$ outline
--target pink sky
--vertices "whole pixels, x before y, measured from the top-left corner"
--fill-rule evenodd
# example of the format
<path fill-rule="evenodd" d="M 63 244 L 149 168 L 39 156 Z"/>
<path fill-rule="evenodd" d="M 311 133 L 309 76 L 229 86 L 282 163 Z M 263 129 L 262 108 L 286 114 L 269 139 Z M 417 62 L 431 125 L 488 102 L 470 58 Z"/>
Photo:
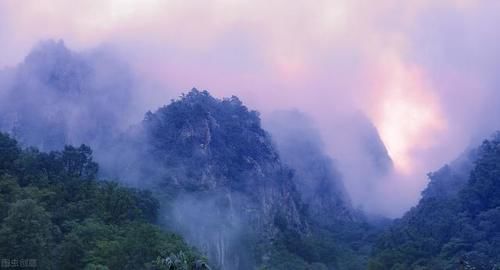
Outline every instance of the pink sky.
<path fill-rule="evenodd" d="M 112 47 L 134 66 L 142 77 L 157 87 L 144 88 L 145 108 L 152 109 L 165 103 L 171 98 L 193 87 L 207 89 L 217 96 L 239 95 L 246 104 L 266 114 L 277 109 L 296 108 L 311 115 L 322 133 L 330 154 L 338 159 L 336 150 L 343 141 L 336 138 L 337 124 L 353 113 L 361 111 L 373 121 L 395 163 L 397 174 L 380 186 L 374 197 L 385 199 L 371 201 L 365 207 L 388 215 L 397 215 L 416 202 L 427 181 L 425 174 L 453 159 L 471 143 L 500 127 L 495 116 L 499 93 L 494 72 L 497 63 L 495 43 L 500 40 L 500 30 L 495 29 L 500 22 L 498 1 L 438 0 L 390 0 L 372 1 L 364 0 L 273 1 L 115 0 L 67 1 L 62 0 L 1 0 L 0 5 L 0 67 L 16 65 L 38 40 L 52 38 L 63 39 L 70 48 L 80 50 L 102 45 Z M 346 188 L 353 190 L 361 183 L 350 183 L 347 178 Z M 354 196 L 354 202 L 364 203 L 362 199 Z"/>

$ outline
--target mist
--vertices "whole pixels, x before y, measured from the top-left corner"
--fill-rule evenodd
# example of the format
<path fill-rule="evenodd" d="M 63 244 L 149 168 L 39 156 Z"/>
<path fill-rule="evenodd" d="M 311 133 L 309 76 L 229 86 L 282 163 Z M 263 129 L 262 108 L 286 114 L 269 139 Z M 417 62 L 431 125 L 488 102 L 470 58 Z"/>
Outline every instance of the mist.
<path fill-rule="evenodd" d="M 40 40 L 63 39 L 68 47 L 78 52 L 90 51 L 97 47 L 110 49 L 122 62 L 118 66 L 128 66 L 133 75 L 105 74 L 116 67 L 105 66 L 111 61 L 101 61 L 101 70 L 95 80 L 95 89 L 122 89 L 119 95 L 109 94 L 112 100 L 123 99 L 117 107 L 113 101 L 94 105 L 115 120 L 110 120 L 120 131 L 140 121 L 147 110 L 157 108 L 194 86 L 205 89 L 220 97 L 236 95 L 251 107 L 263 112 L 263 117 L 277 110 L 297 109 L 308 115 L 316 125 L 327 155 L 336 160 L 346 188 L 355 205 L 384 215 L 398 216 L 417 202 L 428 180 L 425 174 L 456 158 L 468 145 L 474 145 L 498 128 L 498 80 L 494 71 L 498 66 L 495 48 L 500 32 L 491 25 L 498 25 L 498 4 L 492 1 L 408 1 L 404 4 L 390 0 L 368 3 L 361 1 L 322 1 L 315 3 L 279 1 L 268 3 L 210 1 L 203 4 L 193 1 L 149 1 L 138 3 L 131 1 L 91 1 L 75 4 L 55 0 L 44 3 L 8 1 L 0 2 L 0 40 L 3 46 L 0 56 L 0 66 L 5 67 L 2 77 L 13 76 L 10 68 L 22 62 L 24 57 Z M 372 166 L 369 150 L 361 145 L 365 132 L 374 140 L 380 140 L 393 164 L 391 172 L 381 176 Z M 67 123 L 93 123 L 91 119 L 82 119 L 84 113 L 75 104 L 64 109 Z M 87 139 L 70 126 L 71 144 Z M 41 97 L 28 93 L 35 100 L 51 104 L 58 101 L 56 97 Z M 369 197 L 366 192 L 373 184 L 379 195 Z M 10 80 L 1 78 L 0 88 L 5 89 Z M 368 169 L 362 173 L 354 168 L 357 163 Z M 98 85 L 111 80 L 115 85 Z M 0 90 L 0 97 L 5 100 L 5 92 Z"/>

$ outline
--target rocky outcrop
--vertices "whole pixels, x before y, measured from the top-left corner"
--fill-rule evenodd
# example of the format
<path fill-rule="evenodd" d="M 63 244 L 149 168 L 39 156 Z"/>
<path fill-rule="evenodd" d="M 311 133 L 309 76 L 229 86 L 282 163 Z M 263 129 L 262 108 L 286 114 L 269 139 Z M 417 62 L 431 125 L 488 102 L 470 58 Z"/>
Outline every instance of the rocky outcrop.
<path fill-rule="evenodd" d="M 160 188 L 159 193 L 171 194 L 172 209 L 165 215 L 174 220 L 178 229 L 186 238 L 209 254 L 222 269 L 250 269 L 254 265 L 248 261 L 259 261 L 266 252 L 254 253 L 256 245 L 269 246 L 278 232 L 285 229 L 304 234 L 308 234 L 308 226 L 303 213 L 305 210 L 294 184 L 292 171 L 283 165 L 278 154 L 274 148 L 269 135 L 261 127 L 258 112 L 248 110 L 236 97 L 220 100 L 213 98 L 206 91 L 200 92 L 194 88 L 190 93 L 153 113 L 148 113 L 142 124 L 143 133 L 147 146 L 146 150 L 163 169 L 155 181 Z"/>

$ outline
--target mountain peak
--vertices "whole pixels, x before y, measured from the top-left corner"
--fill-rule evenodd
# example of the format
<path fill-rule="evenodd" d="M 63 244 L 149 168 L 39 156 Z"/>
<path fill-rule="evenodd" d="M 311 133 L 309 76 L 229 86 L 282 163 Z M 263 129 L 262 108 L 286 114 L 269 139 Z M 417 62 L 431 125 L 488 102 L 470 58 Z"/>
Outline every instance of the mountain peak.
<path fill-rule="evenodd" d="M 169 155 L 173 155 L 177 158 L 184 158 L 207 162 L 220 161 L 228 162 L 228 170 L 232 170 L 233 166 L 249 168 L 266 161 L 278 161 L 278 155 L 273 149 L 269 135 L 262 129 L 259 114 L 255 111 L 250 110 L 236 97 L 221 99 L 214 98 L 206 91 L 200 91 L 193 89 L 168 105 L 160 108 L 156 112 L 147 114 L 143 123 L 150 140 L 154 142 L 154 151 Z"/>
<path fill-rule="evenodd" d="M 160 172 L 154 177 L 164 194 L 174 194 L 171 219 L 177 221 L 180 232 L 198 246 L 211 247 L 207 250 L 211 258 L 217 258 L 217 263 L 221 268 L 234 269 L 247 269 L 240 262 L 246 258 L 248 250 L 234 253 L 226 247 L 233 245 L 240 245 L 245 236 L 240 234 L 242 230 L 256 233 L 263 242 L 270 244 L 282 230 L 292 230 L 300 235 L 308 231 L 308 225 L 301 213 L 304 209 L 294 183 L 292 171 L 282 164 L 268 134 L 261 126 L 259 114 L 255 111 L 250 110 L 236 97 L 220 99 L 212 97 L 209 92 L 193 89 L 188 93 L 182 95 L 177 99 L 153 112 L 148 112 L 142 124 L 146 145 L 146 150 L 155 164 L 153 170 Z M 217 213 L 216 219 L 206 217 L 206 213 Z M 185 216 L 188 208 L 193 215 Z"/>
<path fill-rule="evenodd" d="M 56 41 L 52 40 L 48 40 L 39 43 L 28 55 L 21 66 L 20 75 L 24 78 L 35 78 L 41 85 L 39 86 L 50 87 L 59 93 L 74 94 L 82 92 L 86 87 L 86 85 L 90 79 L 92 70 L 90 66 L 81 55 L 73 52 L 67 48 L 62 40 Z"/>
<path fill-rule="evenodd" d="M 54 60 L 70 56 L 72 53 L 66 46 L 63 40 L 46 40 L 38 43 L 32 50 L 25 58 L 25 62 L 31 62 L 36 61 L 41 58 Z"/>
<path fill-rule="evenodd" d="M 116 59 L 114 53 L 103 49 L 97 49 L 84 52 L 75 52 L 67 48 L 63 41 L 47 40 L 36 45 L 23 62 L 11 70 L 11 74 L 7 78 L 9 82 L 0 82 L 3 94 L 0 109 L 0 128 L 14 135 L 22 145 L 36 146 L 44 150 L 50 150 L 59 149 L 66 144 L 91 143 L 103 134 L 107 134 L 107 138 L 128 124 L 128 113 L 132 111 L 131 91 L 134 86 L 134 78 L 128 65 Z"/>

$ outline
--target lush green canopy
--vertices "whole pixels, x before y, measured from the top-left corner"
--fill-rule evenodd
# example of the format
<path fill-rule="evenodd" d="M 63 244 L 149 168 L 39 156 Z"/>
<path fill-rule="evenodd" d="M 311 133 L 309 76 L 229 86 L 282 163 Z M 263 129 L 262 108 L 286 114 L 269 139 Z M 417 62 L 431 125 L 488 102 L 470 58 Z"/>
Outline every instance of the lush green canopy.
<path fill-rule="evenodd" d="M 96 180 L 97 164 L 92 161 L 92 150 L 84 145 L 77 147 L 68 146 L 61 152 L 42 153 L 32 148 L 23 150 L 18 146 L 16 141 L 0 133 L 0 252 L 3 264 L 15 265 L 29 260 L 41 269 L 181 269 L 205 265 L 198 260 L 198 254 L 187 246 L 179 236 L 164 232 L 154 225 L 158 212 L 158 202 L 152 197 L 150 192 L 123 187 L 114 182 Z M 172 258 L 177 258 L 173 265 Z"/>

